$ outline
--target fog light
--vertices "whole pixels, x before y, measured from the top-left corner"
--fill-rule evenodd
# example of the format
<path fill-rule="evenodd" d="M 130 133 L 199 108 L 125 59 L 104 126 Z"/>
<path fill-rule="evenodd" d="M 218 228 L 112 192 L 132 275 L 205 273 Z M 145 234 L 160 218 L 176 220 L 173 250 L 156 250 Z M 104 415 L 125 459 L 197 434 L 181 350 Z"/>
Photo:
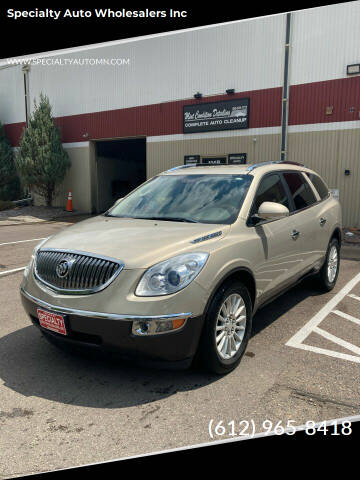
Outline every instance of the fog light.
<path fill-rule="evenodd" d="M 172 320 L 170 319 L 161 319 L 137 320 L 133 321 L 132 330 L 132 335 L 143 336 L 147 336 L 159 334 L 173 331 L 181 328 L 185 323 L 187 318 L 177 318 Z"/>
<path fill-rule="evenodd" d="M 147 335 L 149 331 L 149 322 L 141 321 L 141 322 L 134 322 L 133 327 L 133 331 L 134 329 L 135 323 L 136 323 L 136 334 L 139 335 Z"/>

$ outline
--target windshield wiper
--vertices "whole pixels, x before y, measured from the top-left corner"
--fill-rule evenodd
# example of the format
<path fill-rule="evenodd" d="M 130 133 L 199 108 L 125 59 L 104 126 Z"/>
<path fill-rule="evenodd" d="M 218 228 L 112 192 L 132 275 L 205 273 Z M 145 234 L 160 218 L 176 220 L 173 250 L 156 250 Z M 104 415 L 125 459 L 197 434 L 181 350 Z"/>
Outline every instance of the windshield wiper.
<path fill-rule="evenodd" d="M 180 222 L 197 223 L 201 223 L 196 220 L 191 218 L 177 217 L 165 217 L 157 216 L 154 216 L 150 217 L 131 217 L 133 218 L 149 220 L 156 220 L 171 221 Z"/>

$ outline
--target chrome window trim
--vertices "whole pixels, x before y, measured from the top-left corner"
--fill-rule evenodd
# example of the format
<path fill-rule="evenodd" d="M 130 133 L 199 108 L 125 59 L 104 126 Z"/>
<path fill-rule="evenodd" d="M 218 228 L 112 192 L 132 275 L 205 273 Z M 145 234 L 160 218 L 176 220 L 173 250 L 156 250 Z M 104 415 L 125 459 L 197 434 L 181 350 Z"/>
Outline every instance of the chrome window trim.
<path fill-rule="evenodd" d="M 188 318 L 194 316 L 191 312 L 172 314 L 154 316 L 150 315 L 145 316 L 137 315 L 119 314 L 98 312 L 88 311 L 66 307 L 60 307 L 52 305 L 35 297 L 29 293 L 22 287 L 20 287 L 20 293 L 26 298 L 39 306 L 56 313 L 68 315 L 73 315 L 85 317 L 89 317 L 99 319 L 104 319 L 128 321 L 132 321 L 137 320 L 141 321 L 150 320 L 170 320 L 178 318 Z"/>
<path fill-rule="evenodd" d="M 99 292 L 103 290 L 109 286 L 117 277 L 124 268 L 124 263 L 114 258 L 92 253 L 79 250 L 59 249 L 57 248 L 45 247 L 39 249 L 36 253 L 34 264 L 34 271 L 33 269 L 34 276 L 39 282 L 47 286 L 53 292 L 66 294 L 73 295 L 87 295 Z M 37 269 L 37 257 L 40 252 L 46 252 L 46 251 L 63 253 L 66 254 L 73 254 L 82 255 L 90 258 L 94 258 L 109 261 L 118 264 L 119 267 L 113 275 L 107 282 L 100 286 L 90 289 L 66 289 L 54 286 L 54 285 L 47 282 L 38 274 Z"/>

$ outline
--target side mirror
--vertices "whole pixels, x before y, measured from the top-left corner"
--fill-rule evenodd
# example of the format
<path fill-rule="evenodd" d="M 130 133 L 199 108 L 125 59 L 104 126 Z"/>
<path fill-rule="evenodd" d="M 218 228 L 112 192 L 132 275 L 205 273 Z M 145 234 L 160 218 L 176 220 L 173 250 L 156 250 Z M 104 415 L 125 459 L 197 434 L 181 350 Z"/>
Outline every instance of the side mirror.
<path fill-rule="evenodd" d="M 257 213 L 256 218 L 263 220 L 275 220 L 283 218 L 289 215 L 289 209 L 283 205 L 275 202 L 263 202 L 260 206 Z"/>

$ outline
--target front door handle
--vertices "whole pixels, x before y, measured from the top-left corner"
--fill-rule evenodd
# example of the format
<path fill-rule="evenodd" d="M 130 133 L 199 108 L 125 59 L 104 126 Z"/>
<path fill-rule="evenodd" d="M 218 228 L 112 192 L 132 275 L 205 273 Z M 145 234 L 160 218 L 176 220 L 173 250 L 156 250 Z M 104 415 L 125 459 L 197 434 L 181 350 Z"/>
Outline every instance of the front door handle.
<path fill-rule="evenodd" d="M 320 222 L 319 220 L 320 226 L 324 226 L 326 222 L 326 218 L 325 219 L 324 217 L 320 218 Z"/>
<path fill-rule="evenodd" d="M 295 230 L 293 230 L 290 235 L 291 236 L 293 240 L 295 240 L 299 237 L 300 233 L 299 231 Z"/>

